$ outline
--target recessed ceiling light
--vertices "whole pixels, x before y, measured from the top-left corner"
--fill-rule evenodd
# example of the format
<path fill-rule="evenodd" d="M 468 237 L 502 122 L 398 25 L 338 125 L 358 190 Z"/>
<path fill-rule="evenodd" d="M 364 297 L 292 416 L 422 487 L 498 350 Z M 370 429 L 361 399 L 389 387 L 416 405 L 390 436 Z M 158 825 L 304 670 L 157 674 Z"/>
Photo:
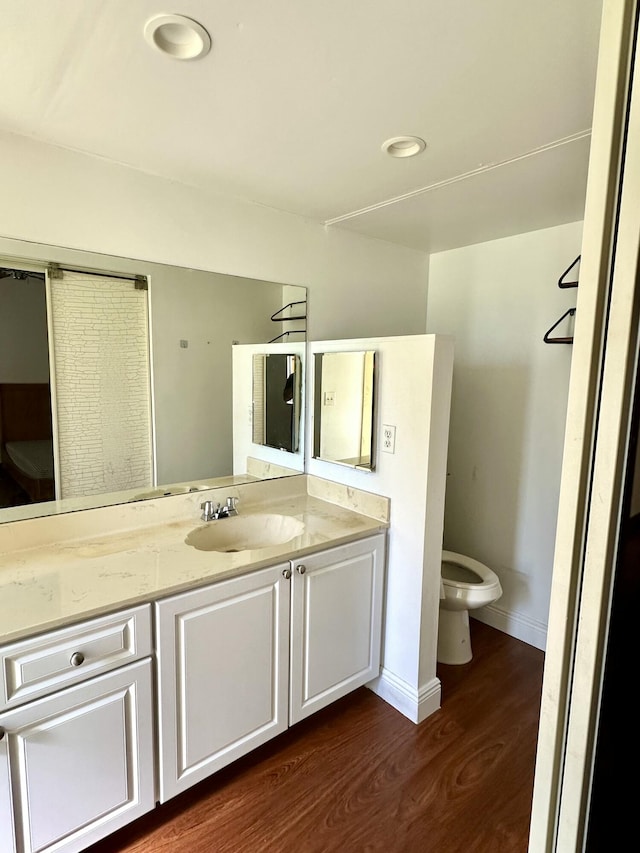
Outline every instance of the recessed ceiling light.
<path fill-rule="evenodd" d="M 200 58 L 206 55 L 211 47 L 211 39 L 207 31 L 197 22 L 184 16 L 163 14 L 154 17 L 147 21 L 144 30 L 144 35 L 147 42 L 160 51 L 176 59 L 188 60 Z"/>
<path fill-rule="evenodd" d="M 396 158 L 403 158 L 415 156 L 420 153 L 426 148 L 426 144 L 424 140 L 415 136 L 399 136 L 386 140 L 382 146 L 382 151 Z"/>

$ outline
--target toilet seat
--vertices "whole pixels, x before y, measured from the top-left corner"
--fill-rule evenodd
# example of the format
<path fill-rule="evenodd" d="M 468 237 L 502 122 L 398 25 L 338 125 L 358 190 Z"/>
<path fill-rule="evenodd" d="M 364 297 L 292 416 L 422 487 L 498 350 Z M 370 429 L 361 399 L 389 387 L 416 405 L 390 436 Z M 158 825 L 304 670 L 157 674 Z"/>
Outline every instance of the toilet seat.
<path fill-rule="evenodd" d="M 487 566 L 468 556 L 449 551 L 443 550 L 441 561 L 441 579 L 444 586 L 464 590 L 478 590 L 478 588 L 488 589 L 493 587 L 500 589 L 499 577 Z M 448 570 L 448 574 L 444 573 Z"/>
<path fill-rule="evenodd" d="M 478 609 L 495 601 L 502 596 L 502 588 L 499 578 L 489 567 L 470 557 L 453 552 L 443 550 L 441 562 L 441 609 L 458 611 Z"/>

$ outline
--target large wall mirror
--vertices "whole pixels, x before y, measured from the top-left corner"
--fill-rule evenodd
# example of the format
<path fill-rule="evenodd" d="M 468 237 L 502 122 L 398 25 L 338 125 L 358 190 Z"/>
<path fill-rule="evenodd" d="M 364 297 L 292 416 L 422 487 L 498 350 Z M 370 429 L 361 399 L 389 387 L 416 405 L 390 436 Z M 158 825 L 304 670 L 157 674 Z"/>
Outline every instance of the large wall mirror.
<path fill-rule="evenodd" d="M 252 409 L 253 368 L 250 359 L 235 369 L 233 351 L 246 348 L 270 357 L 286 352 L 283 369 L 294 368 L 297 380 L 288 411 L 304 409 L 303 364 L 306 335 L 306 289 L 302 287 L 0 238 L 0 522 L 8 521 L 286 475 L 304 471 L 304 455 L 295 430 L 290 448 L 263 447 L 242 432 Z M 275 359 L 273 373 L 281 373 Z"/>
<path fill-rule="evenodd" d="M 373 470 L 375 466 L 374 447 L 374 422 L 375 352 L 370 351 L 316 353 L 314 364 L 314 401 L 313 436 L 314 458 L 364 470 Z"/>

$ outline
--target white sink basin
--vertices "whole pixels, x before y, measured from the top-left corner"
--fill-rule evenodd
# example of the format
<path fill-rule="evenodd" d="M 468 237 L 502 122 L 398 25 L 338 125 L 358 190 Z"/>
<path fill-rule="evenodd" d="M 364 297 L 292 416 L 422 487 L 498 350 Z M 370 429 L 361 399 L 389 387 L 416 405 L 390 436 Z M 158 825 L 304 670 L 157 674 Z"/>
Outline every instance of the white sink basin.
<path fill-rule="evenodd" d="M 304 530 L 304 522 L 290 516 L 264 513 L 247 516 L 236 516 L 231 518 L 214 520 L 191 531 L 185 539 L 185 543 L 199 550 L 208 551 L 235 552 L 246 550 L 255 550 L 285 543 L 302 534 Z"/>

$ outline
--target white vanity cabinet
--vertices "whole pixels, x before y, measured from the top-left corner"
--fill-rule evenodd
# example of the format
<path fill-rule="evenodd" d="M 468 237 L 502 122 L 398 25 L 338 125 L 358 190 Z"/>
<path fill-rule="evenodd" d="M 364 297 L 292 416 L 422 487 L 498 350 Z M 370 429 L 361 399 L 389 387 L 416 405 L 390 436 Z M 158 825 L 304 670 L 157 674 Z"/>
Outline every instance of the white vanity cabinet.
<path fill-rule="evenodd" d="M 160 802 L 165 801 L 285 730 L 288 724 L 288 660 L 291 570 L 288 562 L 167 598 L 156 603 L 156 637 L 158 665 L 160 773 Z"/>
<path fill-rule="evenodd" d="M 292 562 L 292 601 L 290 663 L 290 725 L 297 722 L 378 676 L 381 656 L 381 630 L 386 534 L 380 534 L 320 552 Z"/>
<path fill-rule="evenodd" d="M 3 700 L 0 709 L 0 850 L 14 853 L 68 853 L 81 850 L 155 807 L 150 609 L 148 605 L 121 612 L 1 647 L 0 653 Z"/>
<path fill-rule="evenodd" d="M 385 533 L 371 537 L 168 598 L 156 603 L 156 637 L 158 664 L 160 767 L 160 799 L 162 803 L 278 734 L 291 725 L 379 675 L 385 548 Z"/>

